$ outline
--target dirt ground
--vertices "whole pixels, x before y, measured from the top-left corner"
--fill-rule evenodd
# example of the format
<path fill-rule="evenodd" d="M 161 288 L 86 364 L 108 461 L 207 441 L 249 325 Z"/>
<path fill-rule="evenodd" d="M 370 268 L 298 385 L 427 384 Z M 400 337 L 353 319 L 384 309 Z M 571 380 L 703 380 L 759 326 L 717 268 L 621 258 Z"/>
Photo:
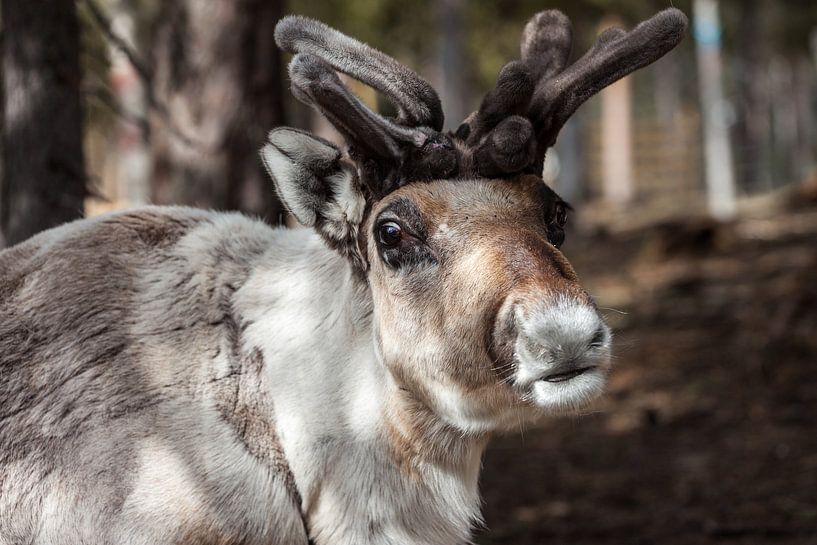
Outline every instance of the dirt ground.
<path fill-rule="evenodd" d="M 476 536 L 480 545 L 577 544 L 817 544 L 817 205 L 786 208 L 724 227 L 691 220 L 626 230 L 615 235 L 601 231 L 572 238 L 565 251 L 616 331 L 616 366 L 607 397 L 581 417 L 554 419 L 535 429 L 496 440 L 485 456 L 482 489 L 485 501 L 486 529 Z"/>

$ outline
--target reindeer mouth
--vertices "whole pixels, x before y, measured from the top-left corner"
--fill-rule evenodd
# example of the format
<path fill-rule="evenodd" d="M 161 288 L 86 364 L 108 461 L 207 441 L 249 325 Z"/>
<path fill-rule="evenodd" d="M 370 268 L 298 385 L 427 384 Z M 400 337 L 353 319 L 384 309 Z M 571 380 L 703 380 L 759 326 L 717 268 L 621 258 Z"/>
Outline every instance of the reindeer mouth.
<path fill-rule="evenodd" d="M 598 366 L 587 366 L 569 370 L 552 373 L 541 378 L 541 380 L 552 383 L 558 383 L 567 381 L 583 374 L 586 372 L 596 368 Z"/>

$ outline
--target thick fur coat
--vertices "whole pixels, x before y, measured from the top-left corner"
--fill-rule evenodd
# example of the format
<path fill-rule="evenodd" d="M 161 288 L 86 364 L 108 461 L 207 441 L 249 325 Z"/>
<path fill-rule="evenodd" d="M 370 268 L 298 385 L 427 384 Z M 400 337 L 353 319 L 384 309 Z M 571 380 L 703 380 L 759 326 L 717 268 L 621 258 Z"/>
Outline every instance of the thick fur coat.
<path fill-rule="evenodd" d="M 274 229 L 236 214 L 218 214 L 180 208 L 147 208 L 69 224 L 44 233 L 0 255 L 0 544 L 66 544 L 307 544 L 302 512 L 309 517 L 315 543 L 451 543 L 465 541 L 472 519 L 478 518 L 477 476 L 481 447 L 452 467 L 427 467 L 406 486 L 404 472 L 394 462 L 382 408 L 384 370 L 375 364 L 372 344 L 369 295 L 342 257 L 328 249 L 313 231 Z"/>

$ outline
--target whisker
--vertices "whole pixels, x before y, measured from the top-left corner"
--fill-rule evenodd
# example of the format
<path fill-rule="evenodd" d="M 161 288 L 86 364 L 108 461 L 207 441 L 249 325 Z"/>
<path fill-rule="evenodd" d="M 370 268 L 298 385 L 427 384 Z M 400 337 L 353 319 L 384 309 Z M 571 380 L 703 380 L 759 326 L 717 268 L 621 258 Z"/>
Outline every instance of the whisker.
<path fill-rule="evenodd" d="M 610 307 L 599 307 L 599 309 L 604 310 L 615 312 L 622 315 L 629 315 L 629 313 L 625 311 L 618 309 Z"/>

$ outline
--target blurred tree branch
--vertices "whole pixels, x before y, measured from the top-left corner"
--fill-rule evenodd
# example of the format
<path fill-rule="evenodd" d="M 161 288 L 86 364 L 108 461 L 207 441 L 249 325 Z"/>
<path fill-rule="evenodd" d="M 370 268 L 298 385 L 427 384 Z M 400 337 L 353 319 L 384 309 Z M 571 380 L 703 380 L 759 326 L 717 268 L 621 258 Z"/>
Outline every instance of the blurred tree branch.
<path fill-rule="evenodd" d="M 148 95 L 155 101 L 155 97 L 153 91 L 153 81 L 154 79 L 151 68 L 142 60 L 137 52 L 123 39 L 114 32 L 112 23 L 107 15 L 95 0 L 83 0 L 99 29 L 108 40 L 118 49 L 123 53 L 142 79 L 148 91 Z"/>
<path fill-rule="evenodd" d="M 170 132 L 184 144 L 193 148 L 199 148 L 206 151 L 207 147 L 204 143 L 185 133 L 173 119 L 166 104 L 157 97 L 155 89 L 155 79 L 153 71 L 149 64 L 145 62 L 134 48 L 114 32 L 112 22 L 100 5 L 94 0 L 83 0 L 89 12 L 100 31 L 115 47 L 124 54 L 142 80 L 149 109 L 158 113 Z M 119 107 L 109 100 L 103 100 L 101 96 L 96 95 L 117 114 L 123 113 Z M 139 123 L 140 127 L 144 126 L 145 136 L 149 135 L 150 123 Z"/>
<path fill-rule="evenodd" d="M 152 198 L 157 203 L 191 204 L 196 206 L 239 210 L 264 217 L 269 223 L 279 223 L 282 208 L 260 163 L 258 151 L 265 141 L 267 131 L 283 123 L 283 73 L 280 52 L 274 42 L 274 29 L 284 10 L 282 0 L 216 0 L 205 2 L 194 0 L 165 0 L 156 18 L 157 23 L 153 48 L 155 91 L 169 107 L 170 116 L 189 134 L 194 134 L 205 143 L 205 150 L 184 149 L 167 136 L 165 127 L 155 123 L 151 143 L 153 161 Z"/>
<path fill-rule="evenodd" d="M 150 133 L 150 123 L 148 118 L 128 110 L 119 101 L 109 87 L 98 83 L 94 84 L 83 85 L 82 95 L 88 99 L 96 100 L 111 112 L 118 118 L 138 126 L 145 140 Z"/>

